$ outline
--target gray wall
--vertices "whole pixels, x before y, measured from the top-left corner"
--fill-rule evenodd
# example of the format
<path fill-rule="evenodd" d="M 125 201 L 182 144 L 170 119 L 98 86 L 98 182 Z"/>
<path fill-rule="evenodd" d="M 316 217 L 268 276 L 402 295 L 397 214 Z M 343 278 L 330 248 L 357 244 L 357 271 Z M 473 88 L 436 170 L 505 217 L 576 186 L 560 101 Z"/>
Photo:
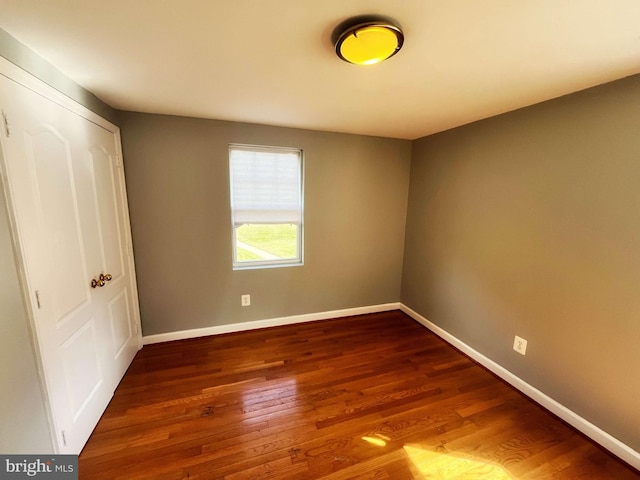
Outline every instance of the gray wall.
<path fill-rule="evenodd" d="M 36 368 L 29 330 L 27 317 L 21 293 L 13 252 L 5 199 L 2 184 L 0 184 L 0 354 L 0 453 L 6 454 L 17 453 L 52 453 L 53 449 L 45 411 L 45 405 Z"/>
<path fill-rule="evenodd" d="M 636 76 L 419 140 L 414 142 L 402 288 L 402 302 L 561 403 L 640 452 L 640 216 L 640 76 Z M 528 351 L 524 357 L 511 350 L 515 334 L 528 340 Z"/>
<path fill-rule="evenodd" d="M 411 149 L 409 141 L 177 117 L 121 112 L 123 147 L 144 335 L 393 302 L 399 300 Z M 301 148 L 304 152 L 305 196 L 304 266 L 237 271 L 232 271 L 228 165 L 228 143 L 281 146 Z M 240 307 L 240 295 L 251 294 L 251 307 Z"/>
<path fill-rule="evenodd" d="M 45 413 L 45 403 L 37 371 L 33 347 L 28 327 L 27 315 L 22 301 L 20 285 L 18 280 L 9 226 L 6 215 L 7 209 L 4 194 L 0 183 L 0 370 L 0 453 L 31 453 L 36 454 L 53 452 L 48 423 Z M 117 124 L 117 111 L 102 102 L 96 97 L 73 82 L 50 64 L 0 29 L 0 55 L 100 115 Z"/>

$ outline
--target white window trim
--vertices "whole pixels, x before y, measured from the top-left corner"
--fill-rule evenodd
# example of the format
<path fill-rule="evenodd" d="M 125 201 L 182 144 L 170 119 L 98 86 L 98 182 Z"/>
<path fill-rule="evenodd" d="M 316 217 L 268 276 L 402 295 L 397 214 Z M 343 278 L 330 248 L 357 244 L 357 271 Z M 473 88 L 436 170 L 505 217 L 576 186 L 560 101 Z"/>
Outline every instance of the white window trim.
<path fill-rule="evenodd" d="M 232 264 L 233 270 L 243 270 L 284 267 L 299 266 L 304 265 L 304 164 L 304 154 L 302 149 L 296 148 L 251 145 L 245 144 L 230 144 L 228 149 L 229 183 L 230 204 L 231 208 L 230 215 L 231 224 L 232 256 Z M 300 219 L 297 225 L 298 232 L 296 237 L 298 257 L 285 259 L 244 261 L 240 262 L 236 261 L 237 255 L 237 243 L 234 216 L 233 181 L 233 170 L 231 166 L 231 151 L 235 149 L 240 150 L 275 153 L 273 152 L 293 153 L 297 154 L 299 159 L 300 213 Z"/>

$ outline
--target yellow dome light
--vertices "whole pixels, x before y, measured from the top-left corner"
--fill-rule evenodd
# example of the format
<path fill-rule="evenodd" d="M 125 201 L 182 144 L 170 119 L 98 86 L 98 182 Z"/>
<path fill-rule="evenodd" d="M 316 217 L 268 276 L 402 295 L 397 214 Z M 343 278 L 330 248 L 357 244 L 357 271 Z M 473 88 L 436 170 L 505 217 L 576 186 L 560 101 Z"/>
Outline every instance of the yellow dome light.
<path fill-rule="evenodd" d="M 386 20 L 379 20 L 349 25 L 348 21 L 342 23 L 334 33 L 336 54 L 347 62 L 359 65 L 372 65 L 385 60 L 396 54 L 403 45 L 404 37 L 402 32 L 398 26 Z"/>

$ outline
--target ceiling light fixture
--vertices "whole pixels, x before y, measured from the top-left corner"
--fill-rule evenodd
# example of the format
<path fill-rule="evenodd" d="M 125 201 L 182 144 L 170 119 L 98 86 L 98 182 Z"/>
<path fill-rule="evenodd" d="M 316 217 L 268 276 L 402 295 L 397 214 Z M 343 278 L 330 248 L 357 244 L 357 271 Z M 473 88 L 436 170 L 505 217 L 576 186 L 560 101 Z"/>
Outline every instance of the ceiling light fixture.
<path fill-rule="evenodd" d="M 394 21 L 386 17 L 369 15 L 350 18 L 337 26 L 333 33 L 332 38 L 335 48 L 336 54 L 343 60 L 350 63 L 360 65 L 372 65 L 385 60 L 396 54 L 401 48 L 404 42 L 404 35 L 398 24 Z"/>

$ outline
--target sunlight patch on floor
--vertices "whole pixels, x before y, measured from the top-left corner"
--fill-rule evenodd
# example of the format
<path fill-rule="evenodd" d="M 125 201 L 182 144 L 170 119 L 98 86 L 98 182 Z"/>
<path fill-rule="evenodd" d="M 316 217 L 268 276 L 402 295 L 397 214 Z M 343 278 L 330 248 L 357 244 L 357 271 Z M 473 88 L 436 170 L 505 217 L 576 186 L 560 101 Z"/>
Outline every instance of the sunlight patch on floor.
<path fill-rule="evenodd" d="M 369 437 L 371 436 L 366 436 L 361 439 L 373 445 L 379 446 L 382 447 L 386 446 L 386 442 L 387 443 L 385 439 L 381 438 L 381 436 Z"/>
<path fill-rule="evenodd" d="M 456 455 L 439 453 L 414 446 L 406 445 L 403 448 L 414 465 L 421 474 L 421 479 L 438 480 L 514 480 L 501 466 L 478 459 Z"/>

